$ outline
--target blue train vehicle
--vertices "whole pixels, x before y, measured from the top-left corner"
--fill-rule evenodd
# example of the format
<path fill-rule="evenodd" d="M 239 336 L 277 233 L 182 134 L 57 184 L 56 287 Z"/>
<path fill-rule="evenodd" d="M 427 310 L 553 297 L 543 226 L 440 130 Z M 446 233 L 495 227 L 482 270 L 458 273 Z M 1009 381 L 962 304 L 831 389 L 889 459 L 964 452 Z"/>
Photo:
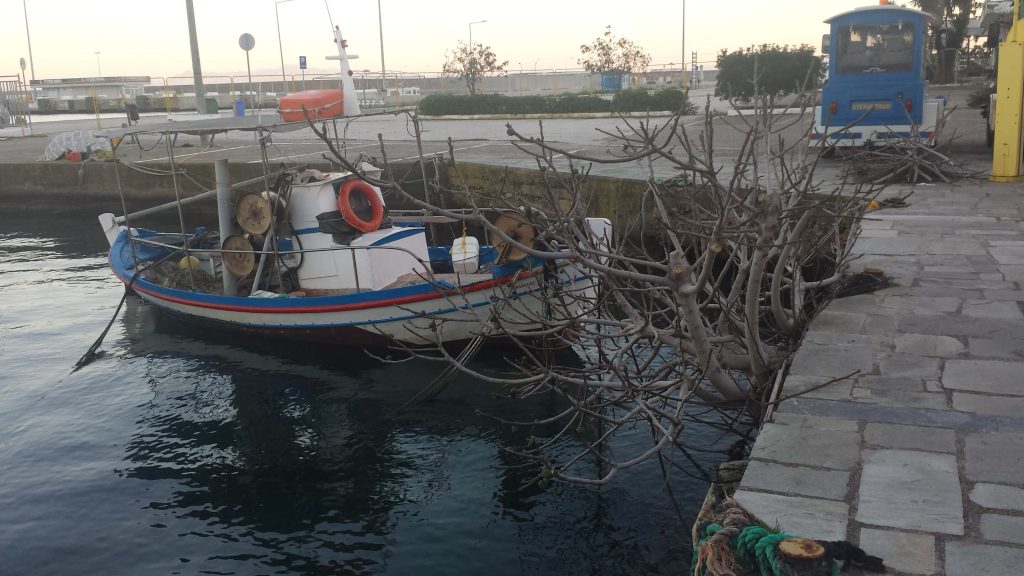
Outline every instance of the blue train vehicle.
<path fill-rule="evenodd" d="M 821 105 L 815 108 L 814 125 L 810 135 L 812 145 L 817 145 L 824 139 L 829 147 L 859 146 L 864 144 L 910 138 L 916 133 L 918 138 L 928 142 L 933 138 L 938 121 L 943 117 L 944 99 L 928 99 L 926 91 L 927 33 L 930 15 L 917 10 L 889 5 L 863 7 L 842 13 L 826 21 L 830 26 L 830 33 L 823 43 L 823 52 L 828 53 L 828 75 L 821 92 Z"/>

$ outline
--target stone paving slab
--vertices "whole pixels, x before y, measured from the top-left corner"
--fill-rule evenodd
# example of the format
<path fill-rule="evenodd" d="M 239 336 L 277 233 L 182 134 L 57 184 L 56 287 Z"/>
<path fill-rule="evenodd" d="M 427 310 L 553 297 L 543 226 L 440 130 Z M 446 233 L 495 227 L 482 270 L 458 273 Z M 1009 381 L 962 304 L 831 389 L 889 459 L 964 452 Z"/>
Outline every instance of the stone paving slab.
<path fill-rule="evenodd" d="M 787 378 L 786 393 L 793 396 L 798 394 L 802 397 L 834 400 L 841 399 L 851 399 L 854 381 L 852 379 L 830 382 L 831 379 L 819 376 L 792 375 Z"/>
<path fill-rule="evenodd" d="M 1024 414 L 1024 397 L 997 396 L 954 392 L 952 396 L 953 409 L 961 411 L 1015 417 Z"/>
<path fill-rule="evenodd" d="M 911 407 L 898 407 L 867 403 L 832 401 L 800 397 L 787 400 L 779 405 L 777 414 L 787 413 L 853 420 L 853 421 L 904 424 L 929 427 L 952 428 L 960 430 L 981 432 L 1001 429 L 1024 432 L 1024 422 L 1021 418 L 992 415 L 984 415 L 950 410 L 939 410 Z"/>
<path fill-rule="evenodd" d="M 1019 359 L 1024 361 L 1024 340 L 1010 339 L 969 338 L 969 352 L 972 357 L 981 358 Z"/>
<path fill-rule="evenodd" d="M 883 558 L 888 569 L 910 574 L 921 575 L 931 575 L 935 573 L 937 565 L 936 554 L 936 539 L 933 535 L 866 528 L 862 528 L 860 534 L 859 546 L 869 554 Z"/>
<path fill-rule="evenodd" d="M 808 353 L 800 356 L 794 361 L 790 369 L 790 374 L 799 375 L 824 376 L 840 376 L 856 372 L 865 373 L 870 373 L 874 370 L 875 354 L 871 348 L 850 346 L 844 347 L 812 344 L 808 343 L 807 347 Z"/>
<path fill-rule="evenodd" d="M 1010 395 L 1016 394 L 1024 396 L 1024 362 L 987 361 L 981 360 L 958 360 L 947 361 L 942 379 L 943 386 L 952 389 Z"/>
<path fill-rule="evenodd" d="M 774 424 L 779 425 L 800 426 L 817 430 L 830 430 L 850 432 L 857 432 L 860 428 L 856 421 L 845 419 L 823 417 L 811 415 L 792 413 L 777 413 L 774 417 Z"/>
<path fill-rule="evenodd" d="M 965 443 L 965 457 L 966 473 L 969 480 L 1016 485 L 1024 484 L 1024 433 L 989 432 L 968 434 Z"/>
<path fill-rule="evenodd" d="M 957 535 L 964 534 L 964 521 L 961 488 L 955 455 L 951 455 L 902 450 L 869 450 L 864 452 L 864 460 L 856 519 L 865 524 Z"/>
<path fill-rule="evenodd" d="M 1024 548 L 1017 548 L 959 541 L 948 542 L 945 548 L 945 560 L 946 576 L 1015 576 L 1021 574 L 1024 566 Z"/>
<path fill-rule="evenodd" d="M 894 424 L 868 423 L 865 428 L 865 442 L 869 446 L 898 449 L 952 453 L 956 453 L 956 436 L 955 431 L 951 429 L 920 427 Z"/>
<path fill-rule="evenodd" d="M 929 357 L 950 358 L 958 356 L 967 351 L 967 347 L 957 339 L 952 337 L 921 334 L 902 334 L 895 338 L 895 349 L 898 353 Z"/>
<path fill-rule="evenodd" d="M 971 501 L 986 508 L 1011 510 L 1024 512 L 1024 489 L 1011 486 L 993 484 L 977 483 L 970 492 Z"/>
<path fill-rule="evenodd" d="M 932 357 L 899 353 L 894 353 L 878 357 L 879 372 L 887 377 L 901 377 L 927 379 L 938 379 L 940 374 L 940 360 Z"/>
<path fill-rule="evenodd" d="M 859 388 L 855 386 L 850 394 L 853 401 L 882 405 L 889 407 L 924 408 L 934 410 L 943 410 L 947 408 L 947 398 L 942 394 L 901 390 Z"/>
<path fill-rule="evenodd" d="M 1024 545 L 1024 517 L 987 513 L 982 515 L 981 520 L 981 529 L 982 535 L 986 540 Z"/>
<path fill-rule="evenodd" d="M 848 471 L 826 470 L 797 466 L 792 466 L 751 459 L 744 474 L 744 482 L 746 486 L 770 491 L 782 487 L 786 487 L 786 491 L 793 494 L 840 501 L 845 499 L 848 491 L 850 476 Z"/>
<path fill-rule="evenodd" d="M 1024 575 L 1024 184 L 970 183 L 964 186 L 899 187 L 892 195 L 913 194 L 909 208 L 874 211 L 865 219 L 850 270 L 883 269 L 897 285 L 872 293 L 835 301 L 814 321 L 793 361 L 773 423 L 766 424 L 751 454 L 753 475 L 740 486 L 741 502 L 786 530 L 822 539 L 822 534 L 839 534 L 886 560 L 891 573 L 947 576 Z M 850 378 L 794 398 L 792 394 L 856 372 Z"/>
<path fill-rule="evenodd" d="M 853 468 L 859 457 L 860 435 L 858 431 L 833 430 L 809 428 L 797 426 L 766 425 L 757 438 L 758 453 L 757 458 L 771 461 L 838 470 L 848 470 Z"/>
<path fill-rule="evenodd" d="M 1019 306 L 1014 302 L 994 300 L 966 300 L 963 304 L 963 313 L 969 316 L 983 318 L 989 318 L 1010 319 L 1019 320 L 1024 319 Z"/>
<path fill-rule="evenodd" d="M 770 526 L 779 526 L 788 533 L 800 535 L 808 535 L 815 539 L 830 540 L 838 540 L 845 539 L 849 512 L 849 507 L 846 503 L 821 499 L 771 494 L 744 490 L 738 490 L 734 496 L 735 500 L 748 511 Z"/>

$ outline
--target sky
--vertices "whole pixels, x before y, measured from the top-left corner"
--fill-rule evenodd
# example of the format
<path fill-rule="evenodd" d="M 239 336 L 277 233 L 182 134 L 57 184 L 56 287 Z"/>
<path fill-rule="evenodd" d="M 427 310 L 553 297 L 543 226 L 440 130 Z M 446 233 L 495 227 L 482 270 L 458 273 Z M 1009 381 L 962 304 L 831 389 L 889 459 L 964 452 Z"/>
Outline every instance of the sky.
<path fill-rule="evenodd" d="M 510 71 L 578 68 L 579 47 L 603 34 L 606 27 L 644 47 L 652 57 L 652 69 L 679 63 L 682 52 L 684 0 L 527 0 L 505 1 L 455 0 L 380 0 L 387 71 L 430 73 L 442 69 L 446 51 L 469 39 L 469 22 L 484 21 L 472 25 L 473 42 L 489 45 Z M 30 59 L 22 4 L 26 5 L 36 79 L 95 76 L 149 75 L 155 78 L 192 76 L 185 0 L 105 0 L 96 3 L 79 0 L 0 0 L 4 32 L 0 37 L 0 76 L 18 74 L 20 58 Z M 349 42 L 349 53 L 361 56 L 351 64 L 354 70 L 381 71 L 381 56 L 377 4 L 371 0 L 287 0 L 193 0 L 204 76 L 245 76 L 246 54 L 238 45 L 238 36 L 247 32 L 256 38 L 250 55 L 253 76 L 282 74 L 275 16 L 277 6 L 286 75 L 299 75 L 298 56 L 307 56 L 309 76 L 338 69 L 324 57 L 334 51 L 328 11 Z M 711 67 L 718 52 L 763 43 L 820 45 L 826 18 L 856 7 L 878 3 L 874 0 L 691 0 L 685 2 L 686 58 L 696 49 L 699 61 Z"/>

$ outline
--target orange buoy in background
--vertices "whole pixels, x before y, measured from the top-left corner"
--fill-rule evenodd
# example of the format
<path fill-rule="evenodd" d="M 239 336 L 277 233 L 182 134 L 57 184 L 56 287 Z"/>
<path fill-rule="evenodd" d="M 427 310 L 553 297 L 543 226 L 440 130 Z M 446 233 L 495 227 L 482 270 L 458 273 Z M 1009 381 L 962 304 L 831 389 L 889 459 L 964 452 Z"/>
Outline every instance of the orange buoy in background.
<path fill-rule="evenodd" d="M 344 114 L 343 93 L 341 89 L 318 89 L 298 92 L 281 97 L 279 101 L 279 112 L 283 121 L 288 122 L 305 121 L 307 112 L 310 119 L 314 121 L 323 119 L 339 117 Z"/>

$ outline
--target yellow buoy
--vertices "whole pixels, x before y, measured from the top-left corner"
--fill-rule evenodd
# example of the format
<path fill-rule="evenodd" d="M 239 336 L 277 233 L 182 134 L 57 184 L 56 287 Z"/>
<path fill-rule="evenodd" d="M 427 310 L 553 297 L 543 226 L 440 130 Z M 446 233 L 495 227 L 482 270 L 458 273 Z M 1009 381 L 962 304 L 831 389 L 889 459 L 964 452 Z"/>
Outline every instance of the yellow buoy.
<path fill-rule="evenodd" d="M 186 256 L 181 259 L 178 264 L 179 269 L 183 270 L 190 269 L 195 270 L 199 268 L 200 262 L 196 257 L 192 256 Z"/>

